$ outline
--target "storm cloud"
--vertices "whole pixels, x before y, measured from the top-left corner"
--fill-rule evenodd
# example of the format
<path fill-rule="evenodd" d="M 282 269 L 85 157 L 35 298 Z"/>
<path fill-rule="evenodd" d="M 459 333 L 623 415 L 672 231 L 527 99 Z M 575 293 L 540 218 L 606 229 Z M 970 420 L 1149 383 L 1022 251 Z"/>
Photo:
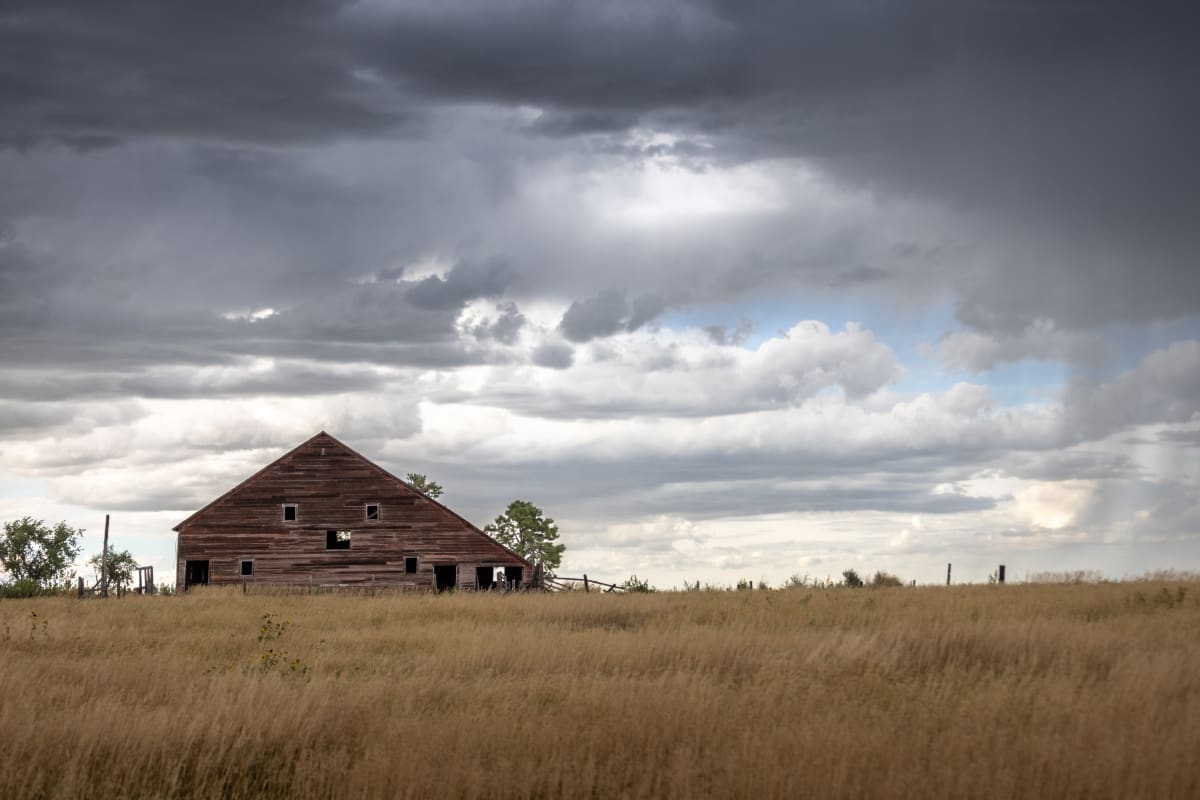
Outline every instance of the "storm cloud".
<path fill-rule="evenodd" d="M 574 550 L 606 566 L 605 541 L 672 580 L 671 560 L 716 574 L 749 563 L 747 535 L 799 568 L 855 553 L 903 558 L 1015 539 L 1049 553 L 1072 534 L 1112 564 L 1106 542 L 1147 540 L 1152 522 L 1171 532 L 1175 556 L 1197 563 L 1200 294 L 1198 13 L 1184 3 L 968 2 L 855 3 L 686 0 L 658 3 L 393 3 L 388 0 L 239 3 L 15 2 L 0 11 L 0 475 L 52 509 L 118 507 L 146 515 L 189 509 L 322 426 L 400 471 L 424 469 L 454 490 L 453 504 L 482 520 L 526 487 L 578 532 Z"/>

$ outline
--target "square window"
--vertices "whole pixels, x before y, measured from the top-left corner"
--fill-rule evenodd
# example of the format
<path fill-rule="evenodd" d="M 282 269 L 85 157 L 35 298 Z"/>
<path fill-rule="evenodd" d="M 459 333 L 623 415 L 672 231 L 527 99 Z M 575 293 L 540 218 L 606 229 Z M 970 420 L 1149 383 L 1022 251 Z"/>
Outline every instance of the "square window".
<path fill-rule="evenodd" d="M 377 504 L 368 504 L 366 507 L 366 519 L 371 520 L 378 520 L 380 517 L 380 506 Z"/>
<path fill-rule="evenodd" d="M 294 504 L 285 504 L 283 507 L 283 517 L 284 521 L 296 521 L 298 513 L 298 506 Z"/>
<path fill-rule="evenodd" d="M 413 574 L 417 572 L 418 568 L 418 557 L 405 557 L 405 574 Z"/>
<path fill-rule="evenodd" d="M 351 537 L 351 531 L 345 530 L 327 530 L 326 549 L 332 550 L 337 549 L 350 549 Z"/>
<path fill-rule="evenodd" d="M 253 560 L 241 560 L 241 576 L 253 576 Z"/>

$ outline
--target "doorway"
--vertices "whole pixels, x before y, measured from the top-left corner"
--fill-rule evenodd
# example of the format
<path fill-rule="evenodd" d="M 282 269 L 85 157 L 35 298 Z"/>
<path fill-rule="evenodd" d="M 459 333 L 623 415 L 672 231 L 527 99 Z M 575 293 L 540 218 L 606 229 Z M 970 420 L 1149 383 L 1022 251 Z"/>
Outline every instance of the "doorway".
<path fill-rule="evenodd" d="M 523 576 L 523 571 L 522 567 L 516 566 L 505 566 L 505 576 L 507 589 L 511 591 L 516 591 L 520 589 Z"/>
<path fill-rule="evenodd" d="M 476 568 L 476 586 L 479 591 L 488 591 L 495 588 L 495 568 L 488 566 Z"/>
<path fill-rule="evenodd" d="M 187 560 L 185 570 L 185 590 L 189 587 L 195 585 L 207 585 L 209 581 L 209 560 Z"/>
<path fill-rule="evenodd" d="M 453 564 L 447 565 L 434 565 L 434 572 L 435 590 L 440 592 L 456 588 L 457 584 L 457 566 Z"/>

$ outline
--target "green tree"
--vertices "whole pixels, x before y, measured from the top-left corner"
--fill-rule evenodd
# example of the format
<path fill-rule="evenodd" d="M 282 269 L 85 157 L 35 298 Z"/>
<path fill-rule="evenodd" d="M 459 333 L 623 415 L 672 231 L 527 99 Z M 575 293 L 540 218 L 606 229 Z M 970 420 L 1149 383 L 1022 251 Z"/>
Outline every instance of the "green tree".
<path fill-rule="evenodd" d="M 847 587 L 856 588 L 863 587 L 865 584 L 855 569 L 848 569 L 843 571 L 843 585 Z"/>
<path fill-rule="evenodd" d="M 552 519 L 545 517 L 542 510 L 532 503 L 524 500 L 515 500 L 510 503 L 505 512 L 483 529 L 503 545 L 529 561 L 542 564 L 545 574 L 552 577 L 559 566 L 566 546 L 555 543 L 558 538 L 558 528 Z"/>
<path fill-rule="evenodd" d="M 73 565 L 80 552 L 79 538 L 84 531 L 70 526 L 64 521 L 52 526 L 41 520 L 25 517 L 19 520 L 4 522 L 4 534 L 0 541 L 0 567 L 16 582 L 28 582 L 43 590 L 62 587 L 74 577 Z"/>
<path fill-rule="evenodd" d="M 107 554 L 107 576 L 110 589 L 116 591 L 129 588 L 132 584 L 134 574 L 138 566 L 136 560 L 129 551 L 117 551 L 110 547 Z M 87 563 L 95 573 L 97 585 L 99 585 L 102 574 L 101 567 L 102 555 L 98 553 L 90 557 Z"/>
<path fill-rule="evenodd" d="M 405 478 L 410 486 L 428 497 L 435 500 L 443 494 L 443 488 L 440 484 L 428 479 L 426 475 L 417 473 L 408 473 Z"/>

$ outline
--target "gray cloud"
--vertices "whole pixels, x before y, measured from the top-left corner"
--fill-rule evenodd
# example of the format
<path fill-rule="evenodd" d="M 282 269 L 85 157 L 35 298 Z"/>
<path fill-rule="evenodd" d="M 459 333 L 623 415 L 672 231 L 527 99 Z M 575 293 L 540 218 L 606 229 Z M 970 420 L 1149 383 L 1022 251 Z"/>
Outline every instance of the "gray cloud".
<path fill-rule="evenodd" d="M 665 308 L 663 300 L 655 295 L 639 295 L 630 302 L 622 290 L 605 290 L 590 298 L 574 301 L 565 312 L 558 328 L 569 341 L 580 343 L 608 336 L 621 331 L 633 331 L 639 329 L 659 316 Z"/>
<path fill-rule="evenodd" d="M 407 289 L 405 296 L 409 303 L 418 308 L 430 310 L 457 310 L 470 300 L 501 295 L 513 280 L 513 272 L 507 264 L 501 261 L 492 261 L 480 264 L 463 262 L 456 264 L 445 277 L 429 276 Z"/>
<path fill-rule="evenodd" d="M 536 365 L 559 370 L 570 368 L 574 360 L 574 351 L 570 346 L 562 343 L 547 342 L 538 346 L 533 352 L 531 361 Z"/>
<path fill-rule="evenodd" d="M 1200 341 L 1190 340 L 1172 343 L 1169 347 L 1151 353 L 1134 368 L 1098 385 L 1080 380 L 1069 385 L 1064 397 L 1068 427 L 1074 434 L 1083 438 L 1099 438 L 1129 426 L 1148 423 L 1182 423 L 1192 421 L 1200 414 Z"/>
<path fill-rule="evenodd" d="M 496 305 L 497 316 L 492 320 L 474 325 L 470 329 L 471 334 L 480 339 L 491 339 L 503 344 L 510 345 L 514 344 L 527 321 L 515 303 L 511 301 L 506 301 Z"/>

